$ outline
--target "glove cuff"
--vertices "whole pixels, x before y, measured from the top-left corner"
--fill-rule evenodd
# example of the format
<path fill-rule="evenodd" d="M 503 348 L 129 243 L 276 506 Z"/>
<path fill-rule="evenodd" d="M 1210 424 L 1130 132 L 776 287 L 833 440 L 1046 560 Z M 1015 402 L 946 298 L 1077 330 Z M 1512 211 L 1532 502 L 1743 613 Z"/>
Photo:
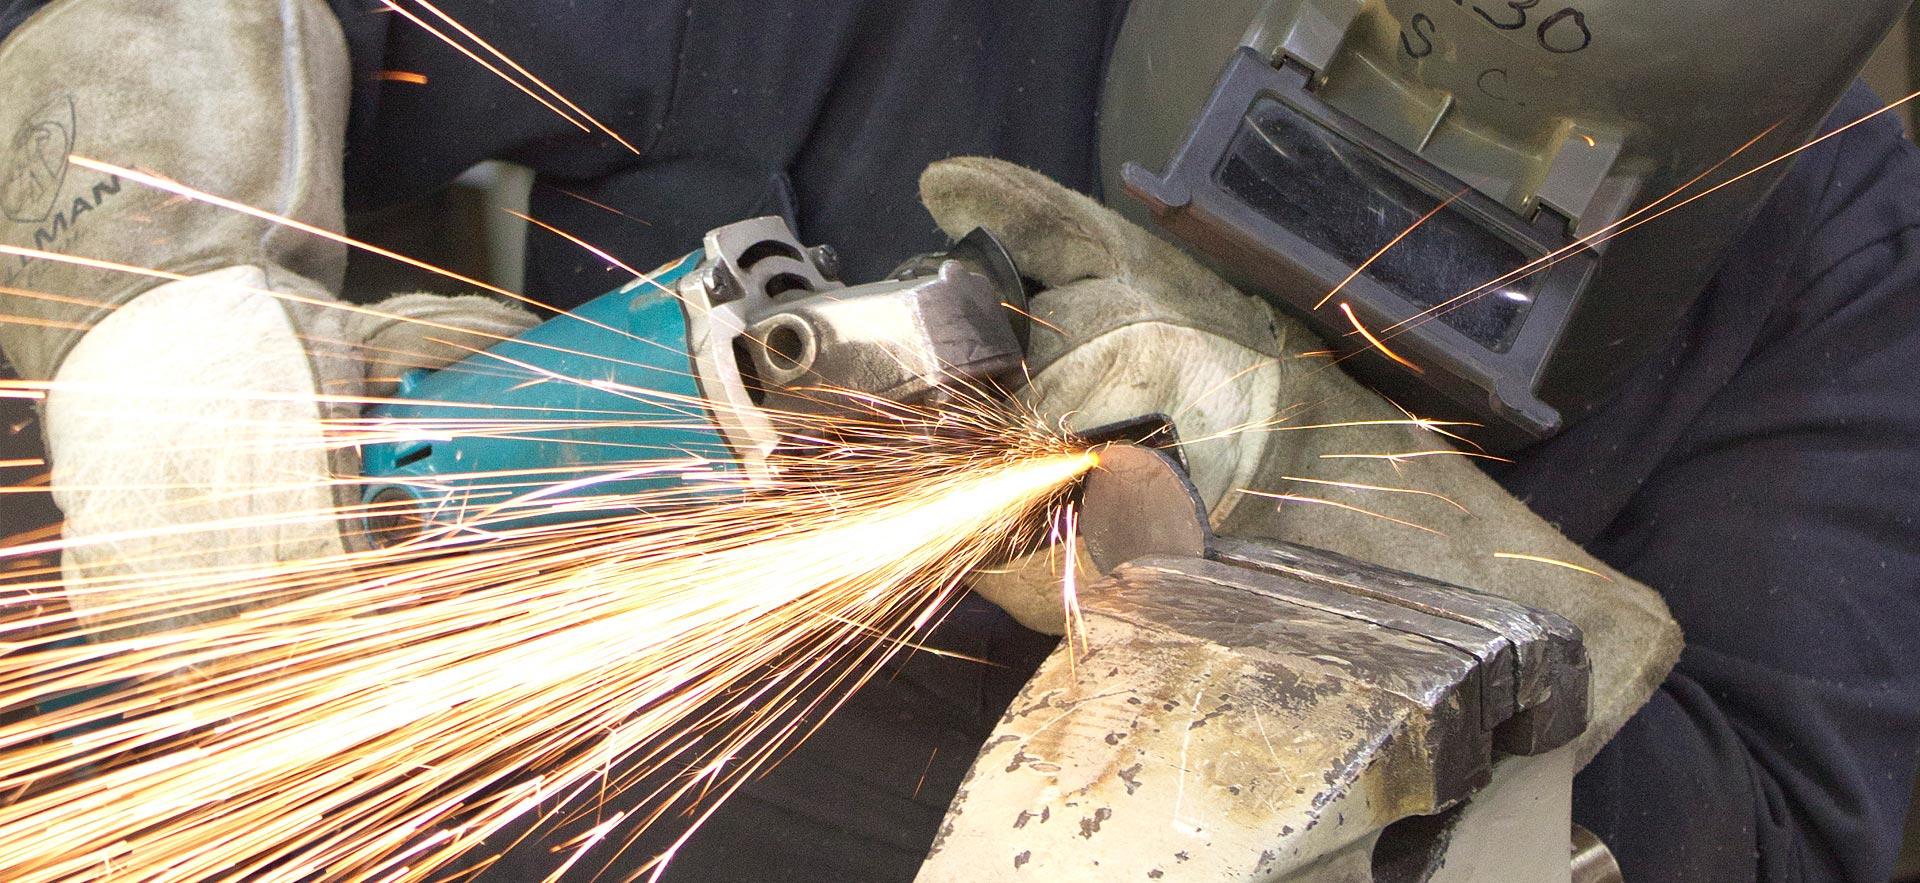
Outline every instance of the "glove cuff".
<path fill-rule="evenodd" d="M 72 607 L 93 623 L 151 619 L 130 614 L 130 604 L 163 609 L 175 574 L 257 568 L 342 554 L 356 531 L 343 531 L 337 513 L 354 502 L 356 484 L 337 478 L 358 473 L 352 448 L 328 437 L 328 421 L 352 415 L 360 365 L 338 342 L 344 335 L 339 310 L 302 304 L 320 292 L 317 283 L 258 267 L 234 267 L 158 286 L 105 317 L 78 342 L 58 372 L 44 412 L 55 500 L 65 515 L 67 590 Z M 142 631 L 184 622 L 174 618 L 139 622 Z M 208 609 L 190 616 L 202 620 L 232 612 Z"/>

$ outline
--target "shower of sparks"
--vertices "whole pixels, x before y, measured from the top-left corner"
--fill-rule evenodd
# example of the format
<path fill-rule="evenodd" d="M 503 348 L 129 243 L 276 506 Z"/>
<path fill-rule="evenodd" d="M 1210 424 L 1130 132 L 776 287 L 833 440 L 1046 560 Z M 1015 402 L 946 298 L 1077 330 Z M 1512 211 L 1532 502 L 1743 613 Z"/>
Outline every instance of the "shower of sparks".
<path fill-rule="evenodd" d="M 0 863 L 0 879 L 426 879 L 528 815 L 565 827 L 606 795 L 638 787 L 641 810 L 576 837 L 556 876 L 627 825 L 621 843 L 674 811 L 704 820 L 727 796 L 801 738 L 881 664 L 934 625 L 965 573 L 1056 537 L 1076 556 L 1064 489 L 1097 459 L 1033 417 L 1016 417 L 985 395 L 965 395 L 934 412 L 866 400 L 866 411 L 833 419 L 776 414 L 796 446 L 776 456 L 774 485 L 751 490 L 709 461 L 640 449 L 631 463 L 439 477 L 464 484 L 472 504 L 456 525 L 436 528 L 420 506 L 373 503 L 275 515 L 275 524 L 355 524 L 375 518 L 427 524 L 418 540 L 380 551 L 227 569 L 150 560 L 124 561 L 141 575 L 65 578 L 54 557 L 73 545 L 46 530 L 14 537 L 0 615 Z M 400 421 L 363 417 L 330 420 L 326 444 L 342 446 L 457 437 L 539 438 L 587 427 L 648 426 L 718 404 L 595 385 L 633 400 L 646 416 L 471 405 L 481 416 Z M 143 395 L 177 398 L 215 456 L 235 429 L 263 446 L 312 444 L 209 418 L 191 400 L 232 391 L 138 389 Z M 366 245 L 153 175 L 77 157 L 75 163 L 125 171 L 127 179 L 365 249 Z M 244 517 L 84 539 L 105 545 L 182 532 L 214 548 L 260 521 Z M 660 471 L 681 476 L 683 489 L 649 495 L 595 494 L 594 487 Z M 524 374 L 528 383 L 581 383 L 499 355 L 453 368 Z M 25 249 L 21 255 L 173 281 L 178 274 Z M 6 381 L 0 392 L 37 399 L 63 390 L 57 382 Z M 730 495 L 724 505 L 688 506 L 688 487 Z M 350 312 L 370 309 L 263 290 L 257 293 Z M 569 513 L 572 524 L 527 526 L 527 515 Z M 374 405 L 387 400 L 314 395 L 315 403 Z M 204 501 L 214 489 L 179 487 L 176 502 Z M 84 620 L 60 603 L 62 596 L 89 600 Z M 1062 599 L 1077 624 L 1071 572 Z"/>
<path fill-rule="evenodd" d="M 574 823 L 604 795 L 631 788 L 641 806 L 570 839 L 556 875 L 672 813 L 705 814 L 810 731 L 887 660 L 935 625 L 966 573 L 1072 529 L 1064 499 L 1072 481 L 1097 465 L 1097 454 L 979 397 L 935 410 L 876 404 L 874 413 L 807 419 L 812 441 L 778 454 L 773 487 L 743 492 L 694 459 L 637 465 L 679 471 L 725 500 L 688 502 L 687 492 L 596 496 L 589 520 L 526 527 L 525 516 L 562 503 L 537 489 L 471 514 L 461 530 L 430 530 L 390 549 L 269 565 L 60 580 L 57 570 L 0 586 L 0 841 L 0 878 L 23 883 L 93 879 L 422 880 L 523 817 Z M 85 621 L 48 600 L 62 594 L 98 598 Z M 0 552 L 14 561 L 62 547 L 52 540 Z M 301 516 L 345 520 L 369 514 L 366 508 Z M 212 544 L 233 525 L 194 525 Z M 155 632 L 139 629 L 161 620 L 190 623 Z"/>

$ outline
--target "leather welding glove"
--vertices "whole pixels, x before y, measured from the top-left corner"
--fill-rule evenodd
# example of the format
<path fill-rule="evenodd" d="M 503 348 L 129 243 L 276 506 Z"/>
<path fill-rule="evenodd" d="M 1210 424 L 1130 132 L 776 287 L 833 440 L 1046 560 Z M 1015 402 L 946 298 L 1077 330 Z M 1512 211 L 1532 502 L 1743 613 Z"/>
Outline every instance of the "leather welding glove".
<path fill-rule="evenodd" d="M 1564 616 L 1582 628 L 1593 666 L 1591 724 L 1580 741 L 1579 762 L 1587 761 L 1649 697 L 1677 659 L 1682 637 L 1658 594 L 1591 557 L 1460 455 L 1428 455 L 1391 460 L 1347 455 L 1453 451 L 1449 438 L 1407 422 L 1407 415 L 1316 355 L 1324 346 L 1304 327 L 1275 313 L 1265 302 L 1238 292 L 1183 252 L 1093 201 L 1029 170 L 993 159 L 961 158 L 934 163 L 921 177 L 921 198 L 943 231 L 957 237 L 978 225 L 1001 237 L 1024 273 L 1047 287 L 1030 304 L 1035 316 L 1024 399 L 1041 413 L 1084 429 L 1156 411 L 1173 417 L 1194 482 L 1209 506 L 1211 521 L 1222 534 L 1290 541 L 1495 594 Z M 1045 551 L 1002 572 L 978 575 L 975 588 L 1035 629 L 1060 632 L 1060 588 Z M 1495 555 L 1496 551 L 1548 557 L 1590 569 L 1599 575 Z M 1279 500 L 1255 492 L 1331 501 L 1337 505 Z"/>
<path fill-rule="evenodd" d="M 372 309 L 349 307 L 333 299 L 344 272 L 345 249 L 322 238 L 74 165 L 69 154 L 149 169 L 220 195 L 329 230 L 342 228 L 342 154 L 350 82 L 344 38 L 323 0 L 196 0 L 186 4 L 135 0 L 60 0 L 33 15 L 0 46 L 0 146 L 0 243 L 160 271 L 157 277 L 12 254 L 0 255 L 0 347 L 24 379 L 52 381 L 43 407 L 54 498 L 66 517 L 64 567 L 70 604 L 89 621 L 103 621 L 146 580 L 189 569 L 246 567 L 339 554 L 358 542 L 337 520 L 335 507 L 357 503 L 355 449 L 329 437 L 327 422 L 354 417 L 370 387 L 377 392 L 405 367 L 437 367 L 532 325 L 531 314 L 485 299 L 409 295 Z M 186 620 L 149 622 L 136 632 Z"/>

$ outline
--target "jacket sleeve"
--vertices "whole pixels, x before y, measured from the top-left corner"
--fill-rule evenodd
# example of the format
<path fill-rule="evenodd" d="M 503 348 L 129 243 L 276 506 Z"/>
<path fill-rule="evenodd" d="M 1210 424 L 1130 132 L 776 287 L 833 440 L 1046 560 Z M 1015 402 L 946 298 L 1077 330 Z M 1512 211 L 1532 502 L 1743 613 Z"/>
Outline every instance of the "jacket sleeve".
<path fill-rule="evenodd" d="M 1667 683 L 1577 781 L 1576 818 L 1614 845 L 1630 880 L 1886 880 L 1896 856 L 1920 744 L 1920 156 L 1885 117 L 1852 131 L 1807 157 L 1823 180 L 1798 194 L 1809 197 L 1804 233 L 1770 258 L 1788 261 L 1780 293 L 1713 290 L 1725 309 L 1768 310 L 1751 349 L 1594 549 L 1598 554 L 1662 592 L 1686 632 L 1688 647 Z M 1881 105 L 1857 88 L 1835 113 L 1835 122 L 1856 119 Z"/>
<path fill-rule="evenodd" d="M 50 0 L 0 0 L 0 40 L 4 40 L 10 33 L 35 12 L 47 4 Z"/>

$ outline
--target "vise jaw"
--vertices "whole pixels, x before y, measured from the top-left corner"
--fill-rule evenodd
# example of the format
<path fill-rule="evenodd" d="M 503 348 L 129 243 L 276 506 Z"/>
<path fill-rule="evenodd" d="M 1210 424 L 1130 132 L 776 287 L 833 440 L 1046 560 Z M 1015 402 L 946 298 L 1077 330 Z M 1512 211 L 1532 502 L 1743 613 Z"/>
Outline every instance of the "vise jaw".
<path fill-rule="evenodd" d="M 1087 481 L 1082 532 L 1104 577 L 1078 589 L 1086 630 L 1047 659 L 1003 717 L 962 784 L 918 880 L 1353 881 L 1568 880 L 1572 740 L 1587 725 L 1588 665 L 1578 628 L 1563 618 L 1507 600 L 1284 542 L 1239 540 L 1211 536 L 1178 470 L 1155 451 L 1117 445 L 1103 450 L 1101 469 Z"/>

